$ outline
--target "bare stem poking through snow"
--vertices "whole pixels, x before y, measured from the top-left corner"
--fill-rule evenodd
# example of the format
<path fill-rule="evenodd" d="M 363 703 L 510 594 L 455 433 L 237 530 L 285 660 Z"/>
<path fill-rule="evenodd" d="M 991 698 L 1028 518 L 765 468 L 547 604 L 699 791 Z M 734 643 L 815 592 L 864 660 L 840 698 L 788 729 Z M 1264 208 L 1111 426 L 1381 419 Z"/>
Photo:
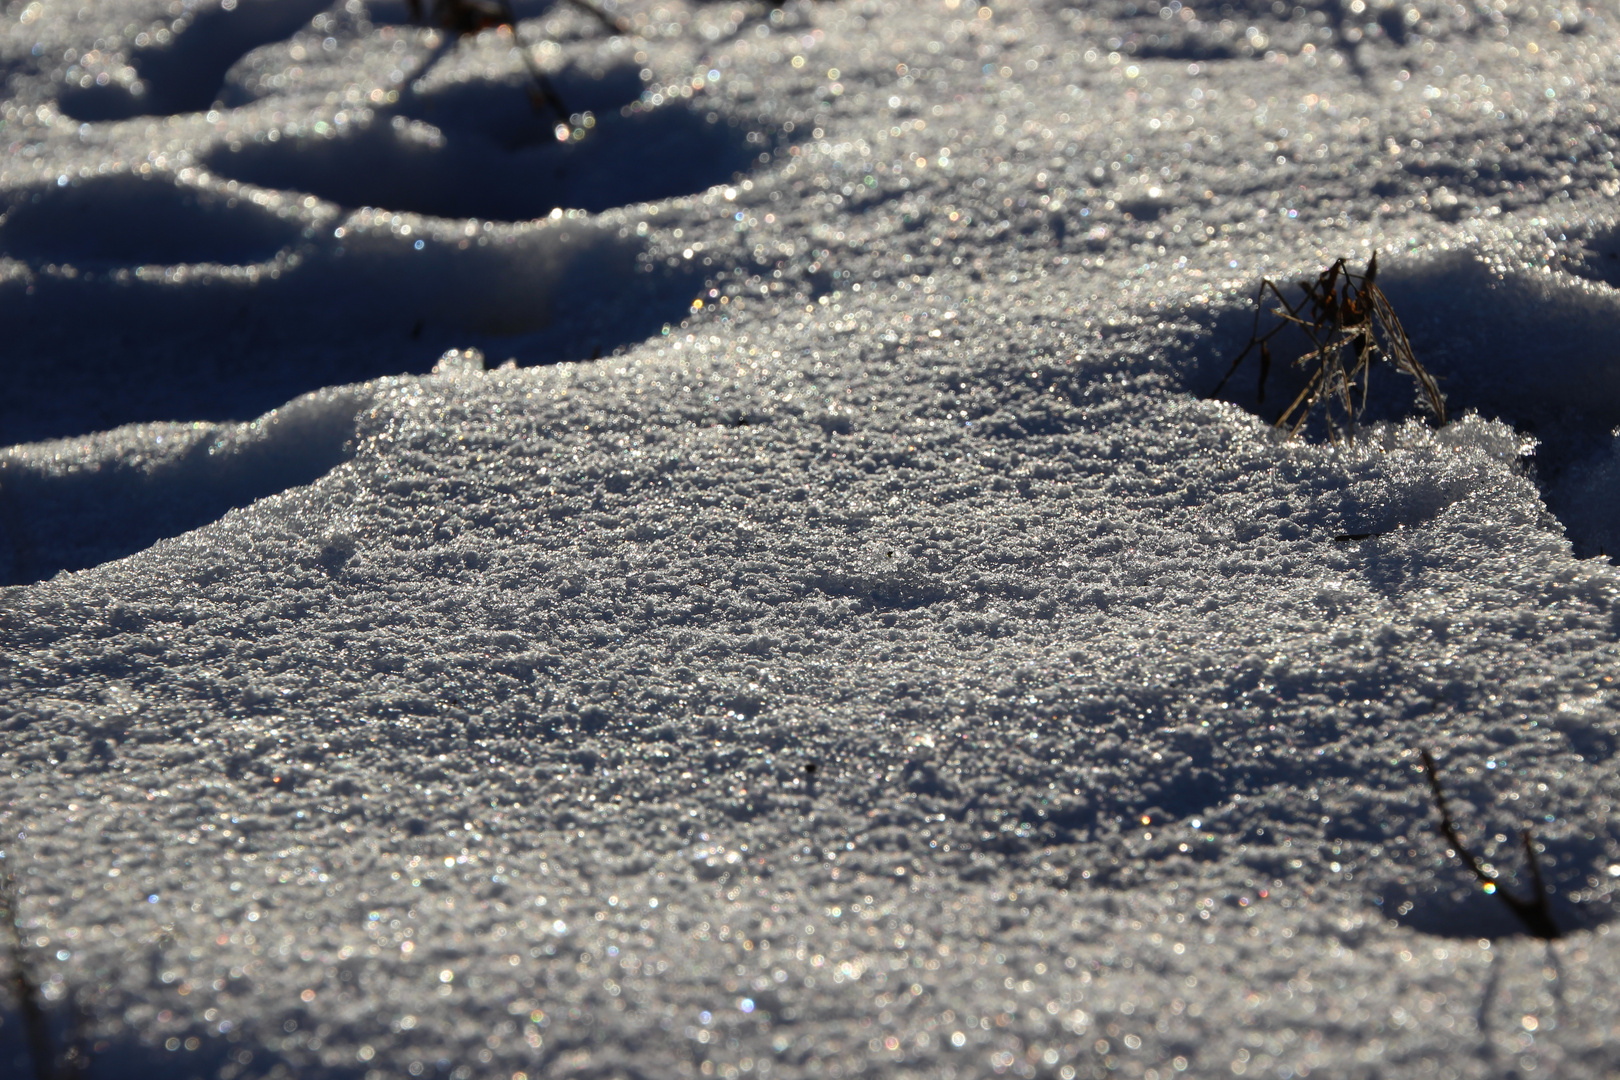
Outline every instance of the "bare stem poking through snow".
<path fill-rule="evenodd" d="M 1291 324 L 1301 330 L 1312 347 L 1295 362 L 1310 373 L 1305 385 L 1275 422 L 1275 427 L 1286 428 L 1290 438 L 1297 435 L 1319 403 L 1323 405 L 1331 437 L 1337 442 L 1339 427 L 1334 421 L 1333 405 L 1339 405 L 1347 438 L 1353 438 L 1357 420 L 1366 405 L 1372 365 L 1383 358 L 1416 380 L 1439 427 L 1447 421 L 1445 403 L 1436 381 L 1415 358 L 1406 334 L 1384 293 L 1376 286 L 1377 256 L 1375 252 L 1362 275 L 1349 272 L 1345 259 L 1338 259 L 1313 281 L 1299 282 L 1303 297 L 1291 303 L 1274 281 L 1263 278 L 1257 291 L 1255 319 L 1251 337 L 1210 397 L 1217 396 L 1247 357 L 1258 348 L 1260 370 L 1257 401 L 1263 403 L 1272 359 L 1269 341 Z M 1269 291 L 1279 303 L 1271 312 L 1282 321 L 1263 333 L 1260 328 L 1265 294 Z"/>
<path fill-rule="evenodd" d="M 1488 870 L 1480 860 L 1465 847 L 1450 815 L 1434 759 L 1426 748 L 1420 752 L 1439 815 L 1441 833 L 1461 861 L 1465 864 L 1487 892 L 1501 900 L 1521 922 L 1530 934 L 1547 941 L 1559 939 L 1562 935 L 1552 918 L 1547 899 L 1547 892 L 1529 829 L 1521 830 L 1520 835 L 1532 879 L 1533 894 L 1528 900 L 1514 896 L 1502 887 L 1498 876 Z"/>
<path fill-rule="evenodd" d="M 424 0 L 406 0 L 412 20 L 421 23 L 429 18 L 458 39 L 484 30 L 505 27 L 517 38 L 517 20 L 508 0 L 426 0 L 429 6 L 424 9 Z M 551 80 L 534 60 L 528 48 L 520 47 L 518 52 L 534 85 L 530 92 L 530 101 L 536 112 L 548 109 L 557 115 L 562 125 L 571 130 L 573 126 L 570 110 L 561 98 Z M 594 17 L 612 34 L 628 34 L 630 27 L 624 19 L 611 15 L 588 0 L 567 0 L 571 5 Z"/>

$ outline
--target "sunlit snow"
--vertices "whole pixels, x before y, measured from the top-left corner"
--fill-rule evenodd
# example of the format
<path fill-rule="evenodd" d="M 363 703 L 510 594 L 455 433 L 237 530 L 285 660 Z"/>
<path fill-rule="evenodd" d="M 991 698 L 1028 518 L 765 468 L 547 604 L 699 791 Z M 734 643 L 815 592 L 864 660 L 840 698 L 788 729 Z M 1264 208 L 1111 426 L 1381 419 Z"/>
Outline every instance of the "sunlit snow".
<path fill-rule="evenodd" d="M 38 982 L 55 1054 L 81 1040 L 96 1078 L 539 1080 L 544 1077 L 1404 1077 L 1605 1076 L 1620 1067 L 1616 1042 L 1620 619 L 1620 233 L 1615 145 L 1620 18 L 1611 8 L 1534 0 L 1261 2 L 854 0 L 604 2 L 617 34 L 578 4 L 519 3 L 516 24 L 464 36 L 415 22 L 403 0 L 9 0 L 0 37 L 0 825 L 21 946 L 1 938 L 0 1074 L 35 1075 L 12 966 Z M 1454 420 L 1430 426 L 1410 379 L 1383 366 L 1353 442 L 1270 427 L 1303 383 L 1280 345 L 1264 404 L 1252 365 L 1209 398 L 1251 332 L 1261 279 L 1288 289 L 1342 257 L 1359 272 L 1376 252 L 1383 288 Z M 1433 752 L 1464 838 L 1518 896 L 1532 888 L 1518 832 L 1531 830 L 1561 941 L 1535 941 L 1447 850 L 1418 753 Z"/>

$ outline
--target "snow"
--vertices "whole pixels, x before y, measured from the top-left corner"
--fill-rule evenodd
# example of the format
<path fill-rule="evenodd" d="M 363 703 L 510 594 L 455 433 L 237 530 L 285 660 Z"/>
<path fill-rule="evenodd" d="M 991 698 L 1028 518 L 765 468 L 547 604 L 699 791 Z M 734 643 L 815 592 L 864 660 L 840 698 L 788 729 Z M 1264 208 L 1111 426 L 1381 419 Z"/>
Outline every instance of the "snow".
<path fill-rule="evenodd" d="M 621 0 L 622 36 L 570 5 L 521 5 L 519 27 L 462 38 L 410 25 L 403 5 L 16 1 L 5 8 L 0 307 L 8 336 L 0 409 L 0 712 L 5 862 L 60 1042 L 79 1013 L 102 1077 L 430 1078 L 916 1076 L 1591 1076 L 1614 1070 L 1617 756 L 1617 459 L 1614 104 L 1617 25 L 1607 9 L 1534 4 L 1362 6 L 883 2 L 759 4 Z M 1264 406 L 1251 367 L 1206 399 L 1249 335 L 1260 278 L 1286 284 L 1378 252 L 1381 284 L 1458 420 L 1432 430 L 1397 372 L 1381 369 L 1357 440 L 1281 439 L 1268 425 L 1287 398 L 1282 346 Z M 1446 850 L 1417 751 L 1434 753 L 1461 831 L 1519 894 L 1530 886 L 1516 831 L 1532 829 L 1565 940 L 1532 941 Z M 520 47 L 549 75 L 581 138 L 533 105 Z M 29 1068 L 18 1011 L 4 1006 L 0 1052 L 20 1076 Z"/>
<path fill-rule="evenodd" d="M 134 425 L 82 439 L 67 439 L 9 448 L 0 459 L 10 514 L 0 529 L 8 564 L 2 572 L 9 581 L 25 580 L 61 569 L 83 569 L 147 547 L 157 540 L 215 520 L 226 510 L 316 479 L 346 459 L 356 416 L 368 400 L 364 388 L 348 387 L 310 393 L 248 424 L 160 423 Z"/>

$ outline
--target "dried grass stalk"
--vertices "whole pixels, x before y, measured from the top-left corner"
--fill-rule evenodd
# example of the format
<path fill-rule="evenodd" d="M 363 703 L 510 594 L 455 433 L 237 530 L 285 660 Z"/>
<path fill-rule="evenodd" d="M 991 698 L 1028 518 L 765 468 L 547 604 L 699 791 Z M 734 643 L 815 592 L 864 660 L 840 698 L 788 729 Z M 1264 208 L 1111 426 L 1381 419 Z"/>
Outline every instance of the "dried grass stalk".
<path fill-rule="evenodd" d="M 1263 279 L 1257 291 L 1255 320 L 1250 339 L 1210 397 L 1216 397 L 1251 353 L 1259 352 L 1258 401 L 1263 403 L 1271 364 L 1270 340 L 1292 325 L 1305 335 L 1310 347 L 1295 363 L 1309 373 L 1305 386 L 1275 421 L 1275 426 L 1286 430 L 1290 438 L 1297 436 L 1318 406 L 1322 407 L 1332 440 L 1354 439 L 1356 424 L 1366 404 L 1372 367 L 1382 359 L 1415 379 L 1438 426 L 1446 424 L 1447 416 L 1444 398 L 1435 379 L 1417 362 L 1406 334 L 1387 297 L 1376 284 L 1377 256 L 1375 252 L 1362 274 L 1352 273 L 1343 258 L 1336 261 L 1313 280 L 1299 282 L 1303 297 L 1292 303 L 1273 280 Z M 1262 334 L 1261 324 L 1267 292 L 1278 302 L 1270 311 L 1279 321 Z"/>
<path fill-rule="evenodd" d="M 1515 916 L 1530 934 L 1548 942 L 1563 936 L 1552 917 L 1547 890 L 1530 830 L 1521 830 L 1520 837 L 1531 877 L 1532 894 L 1527 898 L 1514 896 L 1503 888 L 1499 877 L 1488 869 L 1480 859 L 1466 848 L 1452 818 L 1439 778 L 1437 765 L 1428 749 L 1421 749 L 1420 754 L 1440 819 L 1440 830 L 1443 837 L 1486 892 L 1500 900 Z"/>

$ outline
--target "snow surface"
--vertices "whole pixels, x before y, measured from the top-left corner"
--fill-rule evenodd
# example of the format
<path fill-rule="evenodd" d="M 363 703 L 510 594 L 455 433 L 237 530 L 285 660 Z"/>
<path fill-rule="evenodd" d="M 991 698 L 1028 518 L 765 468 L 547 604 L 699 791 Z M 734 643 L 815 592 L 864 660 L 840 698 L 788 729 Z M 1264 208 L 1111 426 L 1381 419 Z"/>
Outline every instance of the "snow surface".
<path fill-rule="evenodd" d="M 0 410 L 0 685 L 6 853 L 32 958 L 62 1032 L 82 1013 L 100 1077 L 430 1078 L 916 1076 L 1588 1077 L 1619 1069 L 1615 911 L 1620 589 L 1606 553 L 1620 544 L 1620 305 L 1613 151 L 1620 12 L 1562 3 L 971 3 L 937 0 L 764 4 L 621 0 L 622 36 L 569 5 L 519 5 L 520 27 L 459 40 L 409 24 L 403 3 L 10 0 L 0 43 L 0 313 L 7 335 Z M 1378 252 L 1384 288 L 1459 420 L 1434 431 L 1394 372 L 1376 372 L 1371 424 L 1352 445 L 1273 435 L 1288 372 L 1258 407 L 1252 368 L 1205 400 L 1248 335 L 1258 280 L 1292 281 Z M 1417 749 L 1436 754 L 1462 830 L 1519 892 L 1529 886 L 1515 830 L 1532 827 L 1566 941 L 1530 942 L 1440 840 Z M 564 143 L 530 102 L 519 46 L 549 73 L 586 137 Z M 14 1004 L 0 1030 L 7 1070 L 29 1068 Z"/>

